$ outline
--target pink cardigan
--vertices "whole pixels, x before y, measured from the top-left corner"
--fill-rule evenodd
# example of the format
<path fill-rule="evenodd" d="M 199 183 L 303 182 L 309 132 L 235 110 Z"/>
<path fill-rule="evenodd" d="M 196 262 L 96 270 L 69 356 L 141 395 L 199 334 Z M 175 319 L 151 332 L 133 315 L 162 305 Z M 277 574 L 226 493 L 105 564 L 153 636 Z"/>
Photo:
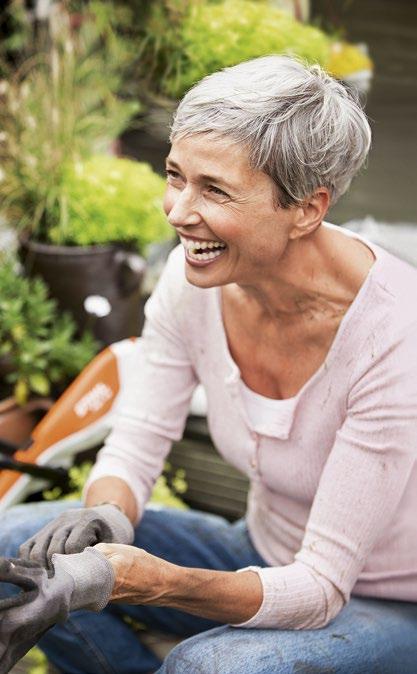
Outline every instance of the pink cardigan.
<path fill-rule="evenodd" d="M 338 228 L 342 232 L 366 242 L 377 258 L 341 324 L 324 363 L 293 399 L 293 405 L 283 404 L 278 426 L 251 429 L 240 394 L 240 373 L 229 352 L 222 320 L 219 288 L 199 289 L 185 281 L 182 245 L 173 250 L 157 288 L 146 306 L 147 323 L 137 348 L 137 364 L 113 429 L 98 457 L 85 489 L 97 478 L 107 475 L 119 476 L 130 485 L 142 512 L 173 441 L 181 439 L 193 390 L 199 381 L 205 386 L 208 402 L 208 420 L 212 438 L 221 456 L 250 478 L 247 522 L 252 541 L 270 567 L 252 569 L 259 574 L 264 590 L 263 602 L 257 614 L 240 626 L 297 629 L 322 627 L 332 620 L 353 594 L 417 602 L 417 270 L 362 237 Z"/>

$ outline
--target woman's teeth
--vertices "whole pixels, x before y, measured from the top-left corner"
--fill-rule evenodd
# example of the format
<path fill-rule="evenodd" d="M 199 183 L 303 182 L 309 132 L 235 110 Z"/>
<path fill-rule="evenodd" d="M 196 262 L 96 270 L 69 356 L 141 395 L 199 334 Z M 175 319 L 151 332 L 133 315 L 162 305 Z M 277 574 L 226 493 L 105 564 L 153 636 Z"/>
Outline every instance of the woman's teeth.
<path fill-rule="evenodd" d="M 209 260 L 220 256 L 227 246 L 219 241 L 199 241 L 180 237 L 181 241 L 187 252 L 190 258 L 198 260 Z"/>

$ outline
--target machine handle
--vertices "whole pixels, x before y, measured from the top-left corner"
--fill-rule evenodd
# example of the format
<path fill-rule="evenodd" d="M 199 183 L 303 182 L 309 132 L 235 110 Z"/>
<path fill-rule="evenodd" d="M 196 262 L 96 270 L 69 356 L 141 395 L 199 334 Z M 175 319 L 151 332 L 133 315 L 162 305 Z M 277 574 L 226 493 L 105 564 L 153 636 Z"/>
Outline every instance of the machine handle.
<path fill-rule="evenodd" d="M 69 483 L 69 474 L 67 470 L 61 467 L 40 466 L 36 464 L 19 461 L 4 454 L 0 453 L 0 469 L 11 470 L 30 475 L 37 478 L 45 479 L 52 482 L 57 486 L 67 486 Z"/>

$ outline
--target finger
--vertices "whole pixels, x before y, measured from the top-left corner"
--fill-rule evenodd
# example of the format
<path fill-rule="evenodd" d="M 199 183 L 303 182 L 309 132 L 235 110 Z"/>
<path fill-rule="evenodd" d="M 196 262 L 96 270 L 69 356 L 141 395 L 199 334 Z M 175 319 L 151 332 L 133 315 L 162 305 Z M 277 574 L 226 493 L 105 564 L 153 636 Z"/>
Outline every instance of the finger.
<path fill-rule="evenodd" d="M 36 539 L 35 537 L 32 537 L 29 539 L 19 547 L 19 549 L 18 554 L 20 558 L 25 559 L 29 559 L 33 546 L 35 545 Z"/>
<path fill-rule="evenodd" d="M 19 547 L 19 557 L 29 559 L 31 558 L 33 549 L 36 545 L 35 555 L 39 555 L 39 550 L 42 546 L 42 542 L 46 539 L 49 539 L 53 532 L 56 528 L 56 521 L 52 521 L 40 529 L 32 536 Z"/>
<path fill-rule="evenodd" d="M 0 580 L 3 580 L 3 577 L 6 576 L 9 572 L 11 568 L 11 560 L 7 558 L 3 557 L 0 557 Z"/>
<path fill-rule="evenodd" d="M 36 597 L 38 593 L 38 586 L 37 581 L 40 573 L 44 572 L 38 564 L 27 562 L 22 563 L 22 561 L 17 559 L 10 559 L 2 558 L 0 562 L 0 582 L 7 583 L 8 586 L 12 585 L 21 590 L 19 593 L 14 592 L 12 595 L 0 598 L 0 612 L 4 612 L 8 608 L 15 607 L 27 603 Z M 12 591 L 9 586 L 8 593 Z"/>
<path fill-rule="evenodd" d="M 48 549 L 46 550 L 46 554 L 47 564 L 49 568 L 53 568 L 51 564 L 51 559 L 53 554 L 57 553 L 61 554 L 65 554 L 65 547 L 66 541 L 69 535 L 70 535 L 71 529 L 61 527 L 57 532 L 56 530 L 49 543 Z"/>
<path fill-rule="evenodd" d="M 15 566 L 22 569 L 41 569 L 41 567 L 39 563 L 33 560 L 26 559 L 18 557 L 16 558 L 7 558 L 9 562 L 10 562 Z"/>
<path fill-rule="evenodd" d="M 35 540 L 29 552 L 28 560 L 37 562 L 46 568 L 47 562 L 47 553 L 53 534 L 52 532 L 46 535 L 42 535 L 39 539 Z"/>
<path fill-rule="evenodd" d="M 9 608 L 13 608 L 30 602 L 37 597 L 39 591 L 37 587 L 27 591 L 22 591 L 19 593 L 12 596 L 0 599 L 0 614 Z"/>
<path fill-rule="evenodd" d="M 39 575 L 40 567 L 37 565 L 28 567 L 25 565 L 20 565 L 19 560 L 2 558 L 2 561 L 0 565 L 0 581 L 6 583 L 13 584 L 24 589 L 30 590 L 37 586 L 33 578 Z"/>
<path fill-rule="evenodd" d="M 69 535 L 65 545 L 65 554 L 72 554 L 83 551 L 87 547 L 92 547 L 101 541 L 100 532 L 100 527 L 97 522 L 91 521 L 87 526 L 82 523 L 75 525 Z"/>

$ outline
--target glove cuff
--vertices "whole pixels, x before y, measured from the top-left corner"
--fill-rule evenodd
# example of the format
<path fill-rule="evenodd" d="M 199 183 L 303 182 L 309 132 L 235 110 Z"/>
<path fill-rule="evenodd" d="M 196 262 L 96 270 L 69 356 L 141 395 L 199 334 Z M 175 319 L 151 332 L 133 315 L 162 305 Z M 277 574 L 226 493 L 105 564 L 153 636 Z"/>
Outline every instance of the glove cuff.
<path fill-rule="evenodd" d="M 91 509 L 97 512 L 102 517 L 103 517 L 110 528 L 114 537 L 112 542 L 130 545 L 134 539 L 134 528 L 128 517 L 115 505 L 105 503 L 107 504 L 92 506 Z"/>
<path fill-rule="evenodd" d="M 114 572 L 111 564 L 103 554 L 91 547 L 87 547 L 82 553 L 64 555 L 56 553 L 52 555 L 52 563 L 56 572 L 64 571 L 70 575 L 75 583 L 70 602 L 70 610 L 85 609 L 98 612 L 102 610 L 109 602 L 115 580 Z"/>

